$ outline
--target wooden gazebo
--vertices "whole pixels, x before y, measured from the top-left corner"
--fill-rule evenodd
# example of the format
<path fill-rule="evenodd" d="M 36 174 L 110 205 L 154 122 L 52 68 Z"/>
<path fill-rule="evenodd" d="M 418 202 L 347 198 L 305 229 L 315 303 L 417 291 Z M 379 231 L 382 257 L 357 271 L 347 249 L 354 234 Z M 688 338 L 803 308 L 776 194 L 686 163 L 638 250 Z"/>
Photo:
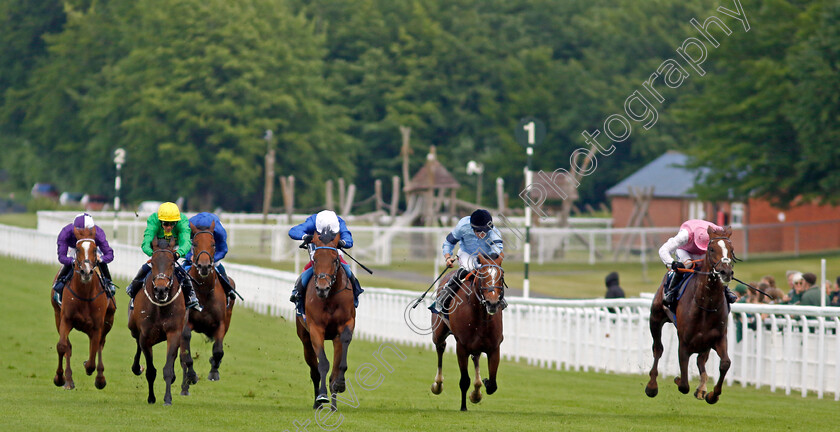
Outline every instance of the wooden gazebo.
<path fill-rule="evenodd" d="M 404 188 L 404 192 L 407 194 L 409 206 L 416 205 L 423 205 L 421 216 L 422 224 L 426 226 L 432 226 L 438 223 L 437 219 L 448 192 L 450 201 L 449 212 L 453 214 L 456 190 L 462 186 L 443 165 L 437 159 L 435 146 L 431 146 L 426 162 L 422 168 L 415 174 Z"/>

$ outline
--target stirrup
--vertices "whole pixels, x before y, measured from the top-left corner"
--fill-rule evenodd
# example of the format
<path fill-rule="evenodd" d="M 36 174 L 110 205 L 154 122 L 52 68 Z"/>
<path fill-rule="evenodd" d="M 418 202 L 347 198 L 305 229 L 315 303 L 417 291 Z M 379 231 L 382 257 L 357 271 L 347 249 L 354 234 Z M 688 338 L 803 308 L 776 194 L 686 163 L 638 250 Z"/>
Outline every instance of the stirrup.
<path fill-rule="evenodd" d="M 53 300 L 57 303 L 60 308 L 62 304 L 61 297 L 61 296 L 57 291 L 53 291 Z"/>

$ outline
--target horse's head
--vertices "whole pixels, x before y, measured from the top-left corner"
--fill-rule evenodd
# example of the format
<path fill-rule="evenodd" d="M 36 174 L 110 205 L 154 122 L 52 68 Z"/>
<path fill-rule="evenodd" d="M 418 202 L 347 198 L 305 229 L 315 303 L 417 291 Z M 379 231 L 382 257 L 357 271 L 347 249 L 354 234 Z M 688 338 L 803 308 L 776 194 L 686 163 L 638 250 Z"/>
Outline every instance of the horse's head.
<path fill-rule="evenodd" d="M 718 279 L 725 284 L 728 284 L 732 279 L 734 275 L 733 265 L 737 259 L 734 254 L 734 248 L 730 239 L 732 232 L 731 226 L 720 231 L 710 226 L 707 230 L 710 240 L 707 248 L 706 257 L 706 265 L 712 277 Z"/>
<path fill-rule="evenodd" d="M 98 256 L 96 252 L 97 248 L 95 238 L 95 227 L 91 228 L 74 228 L 74 233 L 77 240 L 76 244 L 75 267 L 75 271 L 80 274 L 81 282 L 87 284 L 92 280 L 93 272 L 98 260 Z"/>
<path fill-rule="evenodd" d="M 313 265 L 313 272 L 315 276 L 315 282 L 316 294 L 321 298 L 326 298 L 329 294 L 331 287 L 335 284 L 340 263 L 339 255 L 337 247 L 340 237 L 337 233 L 330 231 L 322 231 L 324 232 L 314 234 L 312 242 L 314 246 L 312 257 Z"/>
<path fill-rule="evenodd" d="M 197 227 L 190 222 L 192 237 L 192 261 L 200 277 L 207 277 L 210 273 L 214 265 L 214 257 L 216 252 L 215 245 L 214 231 L 215 227 L 215 221 L 213 221 L 209 227 Z"/>
<path fill-rule="evenodd" d="M 175 254 L 174 250 L 175 244 L 174 239 L 168 241 L 162 239 L 156 243 L 152 243 L 153 252 L 151 259 L 151 273 L 154 275 L 152 280 L 153 286 L 153 295 L 155 300 L 159 302 L 166 302 L 169 298 L 171 289 L 173 285 L 175 266 Z"/>
<path fill-rule="evenodd" d="M 476 271 L 476 278 L 478 282 L 478 296 L 481 302 L 485 307 L 488 314 L 492 315 L 496 313 L 499 309 L 504 287 L 504 271 L 501 266 L 502 261 L 502 257 L 495 254 L 489 256 L 479 253 L 478 256 L 479 267 Z"/>

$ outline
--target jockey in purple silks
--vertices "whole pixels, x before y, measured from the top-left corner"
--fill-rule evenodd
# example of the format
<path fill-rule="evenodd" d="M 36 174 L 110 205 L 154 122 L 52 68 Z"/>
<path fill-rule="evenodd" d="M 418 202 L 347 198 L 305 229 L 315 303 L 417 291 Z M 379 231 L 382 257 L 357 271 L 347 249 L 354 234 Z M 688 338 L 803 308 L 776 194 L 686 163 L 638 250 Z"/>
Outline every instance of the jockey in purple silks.
<path fill-rule="evenodd" d="M 60 232 L 57 239 L 57 252 L 59 262 L 63 265 L 53 286 L 53 298 L 60 306 L 64 287 L 72 276 L 74 259 L 67 255 L 71 248 L 75 251 L 77 240 L 73 228 L 86 229 L 95 228 L 95 243 L 101 254 L 98 264 L 100 274 L 109 290 L 109 295 L 114 296 L 116 287 L 111 281 L 111 276 L 107 264 L 113 261 L 114 253 L 107 240 L 104 231 L 94 223 L 93 217 L 85 212 L 76 216 L 73 222 L 65 226 Z"/>
<path fill-rule="evenodd" d="M 683 278 L 682 273 L 676 269 L 681 268 L 693 268 L 693 260 L 702 259 L 706 253 L 710 239 L 707 230 L 710 226 L 719 231 L 723 231 L 722 227 L 707 221 L 693 219 L 685 222 L 681 225 L 678 233 L 663 244 L 659 251 L 659 255 L 666 267 L 670 269 L 669 275 L 670 283 L 666 285 L 663 302 L 667 306 L 673 305 L 676 300 L 679 285 Z M 725 295 L 728 302 L 733 303 L 738 299 L 725 285 Z"/>

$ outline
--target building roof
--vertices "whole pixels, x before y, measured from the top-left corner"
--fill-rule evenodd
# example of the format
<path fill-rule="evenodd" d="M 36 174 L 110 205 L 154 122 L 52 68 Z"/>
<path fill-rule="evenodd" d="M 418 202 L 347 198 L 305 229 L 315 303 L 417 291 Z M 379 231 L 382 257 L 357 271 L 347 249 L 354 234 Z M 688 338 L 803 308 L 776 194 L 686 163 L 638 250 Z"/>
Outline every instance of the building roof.
<path fill-rule="evenodd" d="M 692 191 L 698 171 L 685 168 L 689 158 L 681 153 L 674 151 L 668 151 L 606 191 L 607 197 L 624 196 L 629 196 L 629 188 L 653 187 L 653 198 L 672 198 L 693 199 L 698 196 Z"/>
<path fill-rule="evenodd" d="M 404 189 L 405 192 L 414 192 L 424 190 L 442 188 L 452 188 L 457 189 L 461 186 L 448 170 L 437 160 L 434 145 L 427 156 L 427 160 L 423 167 L 412 177 L 409 183 Z"/>

